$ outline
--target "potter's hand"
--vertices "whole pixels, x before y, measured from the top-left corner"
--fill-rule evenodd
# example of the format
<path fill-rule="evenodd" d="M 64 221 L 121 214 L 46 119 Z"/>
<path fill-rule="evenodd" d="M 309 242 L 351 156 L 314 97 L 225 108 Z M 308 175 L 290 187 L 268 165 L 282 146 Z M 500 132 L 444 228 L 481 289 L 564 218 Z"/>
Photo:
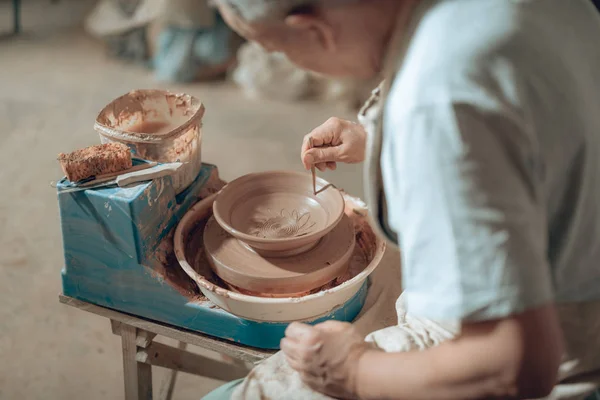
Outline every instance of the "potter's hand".
<path fill-rule="evenodd" d="M 314 390 L 334 397 L 349 399 L 356 398 L 356 375 L 359 360 L 369 347 L 351 324 L 334 321 L 327 322 L 313 326 L 297 323 L 291 323 L 285 331 L 286 336 L 281 342 L 281 349 L 284 353 L 290 366 L 299 373 L 304 383 Z"/>
<path fill-rule="evenodd" d="M 315 129 L 304 137 L 301 153 L 301 159 L 303 164 L 306 169 L 310 169 L 313 164 L 320 170 L 323 171 L 328 168 L 334 170 L 337 162 L 350 163 L 358 163 L 363 161 L 365 157 L 366 137 L 366 133 L 362 125 L 337 118 L 330 118 L 323 124 Z M 310 144 L 312 138 L 312 148 Z"/>

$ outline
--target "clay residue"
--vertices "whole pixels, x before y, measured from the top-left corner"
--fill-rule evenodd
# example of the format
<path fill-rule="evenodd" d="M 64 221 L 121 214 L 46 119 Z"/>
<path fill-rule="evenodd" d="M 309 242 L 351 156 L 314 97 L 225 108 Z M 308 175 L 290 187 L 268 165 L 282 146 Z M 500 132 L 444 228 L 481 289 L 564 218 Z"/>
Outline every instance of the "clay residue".
<path fill-rule="evenodd" d="M 129 132 L 135 133 L 158 134 L 163 134 L 167 133 L 173 129 L 173 125 L 171 123 L 164 121 L 142 121 L 142 122 L 132 126 L 129 126 L 125 129 Z"/>
<path fill-rule="evenodd" d="M 146 263 L 153 276 L 160 278 L 175 289 L 184 296 L 194 302 L 208 302 L 208 300 L 201 292 L 198 286 L 184 271 L 180 266 L 177 260 L 174 250 L 174 243 L 173 239 L 176 228 L 175 226 L 164 238 Z M 215 193 L 223 187 L 225 183 L 219 176 L 217 168 L 213 168 L 211 175 L 199 194 L 198 201 L 199 201 Z M 164 225 L 168 221 L 163 221 Z"/>
<path fill-rule="evenodd" d="M 165 122 L 173 125 L 173 129 L 166 131 L 162 135 L 177 135 L 175 128 L 182 125 L 193 117 L 200 123 L 204 113 L 204 108 L 201 102 L 193 96 L 182 94 L 176 94 L 159 90 L 134 90 L 112 101 L 101 111 L 96 119 L 96 129 L 99 129 L 101 134 L 109 136 L 118 140 L 152 142 L 157 140 L 157 132 L 135 131 L 128 130 L 134 126 L 153 121 Z"/>
<path fill-rule="evenodd" d="M 200 291 L 198 287 L 192 279 L 191 280 L 180 267 L 174 251 L 173 240 L 175 229 L 172 229 L 171 231 L 160 244 L 154 252 L 154 256 L 147 266 L 151 268 L 153 275 L 161 277 L 164 281 L 177 290 L 181 294 L 186 297 L 198 301 L 207 301 Z"/>

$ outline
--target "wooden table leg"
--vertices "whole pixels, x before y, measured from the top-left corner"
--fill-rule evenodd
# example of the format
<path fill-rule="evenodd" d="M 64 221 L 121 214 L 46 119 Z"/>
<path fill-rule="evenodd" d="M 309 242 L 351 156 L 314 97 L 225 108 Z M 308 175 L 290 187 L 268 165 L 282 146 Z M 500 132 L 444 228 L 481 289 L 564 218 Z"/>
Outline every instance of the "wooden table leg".
<path fill-rule="evenodd" d="M 122 323 L 120 327 L 120 332 L 122 340 L 123 362 L 125 393 L 125 400 L 152 400 L 152 376 L 151 365 L 140 363 L 136 360 L 137 348 L 136 340 L 138 335 L 136 328 Z"/>
<path fill-rule="evenodd" d="M 173 394 L 177 376 L 178 372 L 177 370 L 169 370 L 167 376 L 161 384 L 159 391 L 159 400 L 171 400 Z M 178 345 L 178 349 L 182 350 L 186 350 L 187 344 L 180 341 Z"/>

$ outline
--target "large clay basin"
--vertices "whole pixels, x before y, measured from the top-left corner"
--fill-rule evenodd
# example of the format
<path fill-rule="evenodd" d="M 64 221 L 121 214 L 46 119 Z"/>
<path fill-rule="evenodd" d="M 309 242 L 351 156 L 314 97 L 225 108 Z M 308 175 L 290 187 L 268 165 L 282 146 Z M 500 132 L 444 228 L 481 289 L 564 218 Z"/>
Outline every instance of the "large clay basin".
<path fill-rule="evenodd" d="M 368 223 L 362 224 L 357 233 L 357 248 L 363 249 L 367 261 L 364 269 L 349 280 L 334 287 L 301 297 L 288 297 L 268 298 L 239 293 L 220 286 L 206 276 L 212 272 L 202 249 L 202 238 L 199 232 L 203 232 L 204 224 L 212 214 L 213 203 L 217 195 L 212 195 L 193 206 L 185 215 L 176 229 L 174 240 L 175 253 L 181 267 L 196 284 L 204 295 L 217 306 L 230 313 L 249 320 L 275 322 L 308 321 L 324 316 L 337 307 L 343 305 L 356 294 L 370 274 L 378 267 L 384 254 L 386 246 L 385 241 L 375 237 Z M 363 238 L 367 237 L 374 238 L 365 245 Z"/>

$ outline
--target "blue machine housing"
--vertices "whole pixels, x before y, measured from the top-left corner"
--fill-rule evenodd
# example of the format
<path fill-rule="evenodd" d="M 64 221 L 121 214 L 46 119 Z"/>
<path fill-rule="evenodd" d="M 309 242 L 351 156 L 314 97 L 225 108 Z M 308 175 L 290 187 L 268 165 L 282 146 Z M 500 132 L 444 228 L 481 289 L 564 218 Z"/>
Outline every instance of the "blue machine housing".
<path fill-rule="evenodd" d="M 200 199 L 202 188 L 217 171 L 215 166 L 204 164 L 196 180 L 187 190 L 176 196 L 170 176 L 126 188 L 110 188 L 65 192 L 59 192 L 67 181 L 58 184 L 58 197 L 64 248 L 65 267 L 62 271 L 62 287 L 65 295 L 101 306 L 253 347 L 268 349 L 278 349 L 280 340 L 283 336 L 287 323 L 256 322 L 237 317 L 215 306 L 209 301 L 199 302 L 177 290 L 152 268 L 156 264 L 155 251 L 159 245 L 177 225 L 187 210 Z M 352 321 L 361 310 L 366 298 L 367 288 L 366 282 L 353 298 L 329 314 L 308 323 L 316 323 L 330 319 Z"/>

